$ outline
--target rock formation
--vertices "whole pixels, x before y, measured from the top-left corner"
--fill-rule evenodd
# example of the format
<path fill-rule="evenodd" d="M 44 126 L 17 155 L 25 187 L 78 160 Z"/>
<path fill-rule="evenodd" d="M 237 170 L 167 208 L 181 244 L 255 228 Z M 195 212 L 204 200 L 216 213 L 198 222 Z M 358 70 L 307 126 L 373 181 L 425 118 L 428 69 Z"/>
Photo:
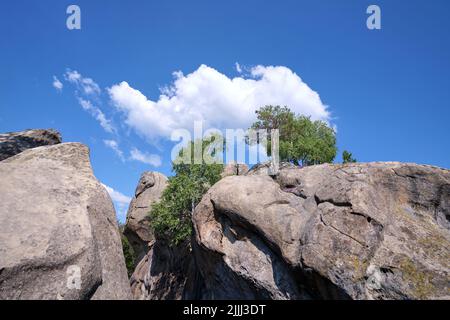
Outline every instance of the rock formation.
<path fill-rule="evenodd" d="M 167 178 L 162 174 L 155 172 L 144 172 L 140 179 L 133 199 L 130 205 L 127 215 L 127 221 L 124 233 L 137 254 L 137 266 L 130 279 L 132 294 L 135 299 L 142 300 L 183 299 L 194 299 L 199 296 L 197 283 L 199 275 L 191 251 L 191 245 L 189 241 L 176 246 L 170 246 L 165 240 L 156 239 L 149 224 L 149 214 L 152 204 L 159 201 L 163 191 L 167 184 Z"/>
<path fill-rule="evenodd" d="M 28 139 L 18 138 L 20 145 L 16 147 L 8 146 L 9 150 L 21 150 L 21 153 L 0 162 L 0 299 L 129 299 L 131 295 L 114 208 L 108 193 L 94 176 L 90 164 L 88 147 L 78 143 L 68 143 L 38 147 L 22 151 L 23 147 L 31 145 Z M 21 133 L 9 137 L 24 137 Z M 59 136 L 52 141 L 59 142 Z"/>
<path fill-rule="evenodd" d="M 94 176 L 90 164 L 88 147 L 78 143 L 62 143 L 59 134 L 52 130 L 30 130 L 0 135 L 0 213 L 0 299 L 188 299 L 450 299 L 450 171 L 436 167 L 403 163 L 327 164 L 302 168 L 285 163 L 274 173 L 269 163 L 256 166 L 250 170 L 245 165 L 233 164 L 225 167 L 222 180 L 212 186 L 195 209 L 192 217 L 194 232 L 192 240 L 171 247 L 165 240 L 155 238 L 149 224 L 148 214 L 153 204 L 159 200 L 168 181 L 165 176 L 155 172 L 145 172 L 141 177 L 129 209 L 124 233 L 137 254 L 137 266 L 129 282 L 113 205 L 107 192 Z"/>
<path fill-rule="evenodd" d="M 154 240 L 154 236 L 149 224 L 149 214 L 152 204 L 159 201 L 163 191 L 167 184 L 167 177 L 160 173 L 156 172 L 144 172 L 141 176 L 135 191 L 135 195 L 130 204 L 127 214 L 127 218 L 124 233 L 133 248 L 136 256 L 136 261 L 138 262 L 145 256 L 149 249 L 148 244 Z"/>
<path fill-rule="evenodd" d="M 275 170 L 271 167 L 273 166 L 271 162 L 267 162 L 261 163 L 255 165 L 248 171 L 246 175 L 273 175 L 271 171 L 277 171 L 286 169 L 291 168 L 300 168 L 300 167 L 288 162 L 284 162 L 280 163 L 277 169 Z M 277 172 L 275 175 L 279 174 Z"/>
<path fill-rule="evenodd" d="M 248 166 L 246 164 L 240 163 L 230 163 L 225 165 L 221 176 L 223 177 L 237 175 L 246 175 L 249 170 Z"/>
<path fill-rule="evenodd" d="M 211 188 L 196 208 L 193 217 L 196 238 L 195 253 L 196 263 L 205 283 L 203 298 L 218 299 L 240 298 L 291 299 L 450 299 L 450 171 L 430 166 L 395 163 L 370 163 L 362 164 L 333 165 L 329 164 L 300 168 L 283 168 L 273 180 L 270 176 L 254 174 L 226 177 Z"/>
<path fill-rule="evenodd" d="M 47 145 L 52 145 L 61 143 L 61 138 L 60 133 L 52 129 L 36 129 L 34 130 L 28 130 L 19 132 L 15 132 L 0 134 L 0 161 L 15 155 L 27 149 Z"/>
<path fill-rule="evenodd" d="M 192 299 L 199 299 L 202 295 L 201 291 L 203 283 L 195 263 L 191 250 L 191 243 L 188 241 L 176 246 L 169 246 L 165 241 L 157 240 L 149 244 L 150 249 L 147 254 L 139 263 L 130 279 L 133 297 L 138 300 L 169 300 Z"/>

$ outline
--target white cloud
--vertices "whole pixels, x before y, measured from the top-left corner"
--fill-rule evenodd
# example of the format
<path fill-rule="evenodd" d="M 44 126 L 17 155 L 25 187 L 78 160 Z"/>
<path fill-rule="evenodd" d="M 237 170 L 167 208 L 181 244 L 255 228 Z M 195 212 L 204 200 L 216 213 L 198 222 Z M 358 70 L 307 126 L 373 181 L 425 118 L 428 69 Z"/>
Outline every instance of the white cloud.
<path fill-rule="evenodd" d="M 104 184 L 102 184 L 106 189 L 111 197 L 113 201 L 126 205 L 130 204 L 131 198 L 123 194 Z"/>
<path fill-rule="evenodd" d="M 118 157 L 123 161 L 124 161 L 124 158 L 122 150 L 120 150 L 119 146 L 117 142 L 118 141 L 112 140 L 103 140 L 104 144 L 115 152 Z"/>
<path fill-rule="evenodd" d="M 185 76 L 179 71 L 174 73 L 175 79 L 172 85 L 162 90 L 158 100 L 153 101 L 125 82 L 114 85 L 108 90 L 113 105 L 125 115 L 125 123 L 140 135 L 150 140 L 161 138 L 169 138 L 172 131 L 179 128 L 192 129 L 194 120 L 204 121 L 204 129 L 214 127 L 219 129 L 230 128 L 247 128 L 255 119 L 255 110 L 265 105 L 287 105 L 296 113 L 310 116 L 314 120 L 318 119 L 327 121 L 331 118 L 327 108 L 322 102 L 318 94 L 314 91 L 296 74 L 287 67 L 279 66 L 257 66 L 249 70 L 249 75 L 230 78 L 214 69 L 202 64 L 197 70 Z"/>
<path fill-rule="evenodd" d="M 117 213 L 117 217 L 119 221 L 124 222 L 126 218 L 126 211 L 128 207 L 131 200 L 131 198 L 112 188 L 102 183 L 103 187 L 106 189 L 114 203 L 116 207 Z"/>
<path fill-rule="evenodd" d="M 78 99 L 79 103 L 84 110 L 88 112 L 99 122 L 102 127 L 106 132 L 111 133 L 115 132 L 115 128 L 111 120 L 106 118 L 106 117 L 102 111 L 97 107 L 92 104 L 91 101 L 78 97 Z"/>
<path fill-rule="evenodd" d="M 97 95 L 101 93 L 101 90 L 98 84 L 90 78 L 84 77 L 77 71 L 67 70 L 65 74 L 64 75 L 65 80 L 77 86 L 77 88 L 81 89 L 85 95 Z"/>
<path fill-rule="evenodd" d="M 99 107 L 93 104 L 92 101 L 96 101 L 96 104 L 101 104 L 100 93 L 101 95 L 101 90 L 98 84 L 90 78 L 84 77 L 77 71 L 68 69 L 63 75 L 65 80 L 76 87 L 75 94 L 80 105 L 86 111 L 97 120 L 105 131 L 109 133 L 116 133 L 116 129 L 111 119 L 108 119 Z"/>
<path fill-rule="evenodd" d="M 242 69 L 239 63 L 237 61 L 235 64 L 235 68 L 238 73 L 242 73 Z"/>
<path fill-rule="evenodd" d="M 157 167 L 161 166 L 162 162 L 160 156 L 155 154 L 151 154 L 142 152 L 139 150 L 135 148 L 133 148 L 130 153 L 130 159 L 133 160 L 139 161 L 152 166 Z"/>
<path fill-rule="evenodd" d="M 52 82 L 53 87 L 59 91 L 61 91 L 63 89 L 63 85 L 61 81 L 55 76 L 53 76 L 53 84 Z"/>

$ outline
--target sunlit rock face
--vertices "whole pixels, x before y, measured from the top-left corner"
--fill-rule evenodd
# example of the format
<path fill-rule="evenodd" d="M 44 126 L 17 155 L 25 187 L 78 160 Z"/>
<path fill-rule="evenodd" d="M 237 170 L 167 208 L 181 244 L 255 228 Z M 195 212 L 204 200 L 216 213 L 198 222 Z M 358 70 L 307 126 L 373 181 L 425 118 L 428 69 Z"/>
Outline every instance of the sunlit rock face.
<path fill-rule="evenodd" d="M 128 239 L 133 249 L 136 256 L 136 261 L 138 262 L 146 255 L 149 250 L 149 243 L 155 239 L 150 226 L 149 216 L 152 204 L 158 202 L 167 184 L 168 178 L 161 173 L 148 171 L 142 174 L 136 188 L 135 195 L 132 200 L 128 209 L 126 222 L 124 230 L 124 234 Z"/>
<path fill-rule="evenodd" d="M 42 146 L 26 150 L 0 162 L 0 299 L 130 299 L 131 294 L 114 207 L 106 190 L 93 175 L 89 157 L 89 149 L 84 145 L 77 143 L 65 143 L 48 146 Z"/>
<path fill-rule="evenodd" d="M 424 165 L 396 163 L 339 164 L 327 164 L 302 168 L 290 167 L 282 168 L 276 176 L 250 173 L 245 176 L 232 176 L 224 178 L 211 188 L 196 208 L 193 217 L 196 241 L 195 254 L 197 266 L 205 283 L 204 298 L 217 299 L 239 298 L 298 299 L 449 299 L 450 227 L 450 170 Z"/>

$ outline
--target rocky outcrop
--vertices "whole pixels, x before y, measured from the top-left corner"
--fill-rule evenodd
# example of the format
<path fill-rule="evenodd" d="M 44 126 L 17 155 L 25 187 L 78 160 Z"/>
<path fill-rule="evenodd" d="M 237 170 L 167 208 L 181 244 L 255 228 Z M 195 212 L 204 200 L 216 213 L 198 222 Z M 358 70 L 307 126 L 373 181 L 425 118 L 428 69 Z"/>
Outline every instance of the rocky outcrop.
<path fill-rule="evenodd" d="M 205 282 L 203 298 L 218 299 L 255 299 L 450 299 L 449 281 L 450 277 L 450 171 L 436 167 L 396 163 L 369 163 L 361 164 L 333 165 L 329 164 L 300 168 L 283 168 L 275 178 L 264 174 L 226 177 L 211 188 L 196 208 L 193 217 L 196 240 L 195 254 L 197 266 Z"/>
<path fill-rule="evenodd" d="M 0 162 L 0 299 L 129 299 L 131 295 L 113 204 L 107 192 L 94 176 L 90 164 L 88 147 L 78 143 L 66 143 L 50 146 L 44 146 L 26 150 L 14 156 Z"/>
<path fill-rule="evenodd" d="M 163 191 L 167 184 L 167 177 L 160 173 L 156 172 L 143 172 L 136 188 L 135 195 L 132 200 L 128 209 L 126 223 L 124 233 L 132 247 L 136 256 L 136 261 L 138 262 L 145 256 L 149 249 L 148 244 L 155 239 L 149 224 L 149 214 L 152 204 L 159 201 Z"/>
<path fill-rule="evenodd" d="M 190 240 L 176 246 L 170 245 L 164 240 L 155 238 L 149 223 L 149 214 L 152 204 L 159 201 L 163 191 L 167 184 L 167 178 L 162 174 L 155 172 L 144 172 L 140 179 L 133 199 L 128 210 L 127 221 L 124 233 L 137 254 L 137 265 L 130 279 L 131 288 L 134 299 L 141 300 L 154 300 L 195 299 L 199 297 L 199 276 L 192 253 Z"/>
<path fill-rule="evenodd" d="M 242 163 L 230 163 L 225 165 L 223 170 L 222 175 L 221 173 L 222 178 L 227 176 L 240 175 L 246 175 L 249 170 L 248 166 L 246 164 Z"/>
<path fill-rule="evenodd" d="M 136 300 L 169 300 L 192 299 L 199 299 L 202 295 L 202 280 L 195 264 L 194 258 L 191 252 L 191 245 L 189 241 L 175 246 L 171 246 L 161 240 L 156 240 L 149 244 L 150 250 L 137 266 L 130 280 L 133 295 Z"/>
<path fill-rule="evenodd" d="M 273 176 L 278 175 L 278 171 L 291 168 L 300 168 L 300 167 L 288 162 L 283 162 L 278 165 L 279 166 L 275 168 L 274 163 L 273 165 L 270 161 L 268 162 L 260 163 L 253 166 L 246 174 L 247 175 L 268 175 Z"/>
<path fill-rule="evenodd" d="M 27 149 L 33 148 L 46 145 L 52 145 L 61 143 L 61 135 L 56 131 L 52 129 L 36 129 L 32 130 L 27 130 L 19 132 L 15 132 L 0 134 L 0 161 L 6 159 L 19 153 Z"/>

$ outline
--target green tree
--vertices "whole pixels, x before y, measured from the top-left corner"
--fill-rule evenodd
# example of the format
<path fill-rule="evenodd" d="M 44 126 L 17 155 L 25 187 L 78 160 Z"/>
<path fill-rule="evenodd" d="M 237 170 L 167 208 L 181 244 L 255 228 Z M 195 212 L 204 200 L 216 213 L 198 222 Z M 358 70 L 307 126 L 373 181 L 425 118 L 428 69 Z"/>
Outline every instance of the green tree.
<path fill-rule="evenodd" d="M 352 153 L 351 153 L 346 150 L 344 150 L 342 154 L 343 163 L 345 164 L 346 163 L 354 163 L 358 161 L 354 158 L 353 159 Z"/>
<path fill-rule="evenodd" d="M 172 165 L 175 175 L 169 178 L 168 185 L 162 194 L 161 201 L 153 205 L 150 214 L 150 223 L 154 231 L 157 238 L 168 240 L 170 244 L 177 245 L 190 237 L 192 230 L 191 215 L 195 207 L 209 188 L 220 179 L 223 168 L 223 164 L 208 164 L 203 160 L 197 164 L 194 163 L 194 142 L 191 142 L 188 146 L 180 151 L 178 158 Z M 195 142 L 201 144 L 202 153 L 207 152 L 211 146 L 215 138 L 213 138 Z M 187 153 L 192 163 L 177 163 L 180 158 L 185 158 Z"/>
<path fill-rule="evenodd" d="M 134 271 L 135 263 L 135 255 L 134 251 L 127 238 L 122 234 L 121 233 L 122 247 L 128 274 L 129 278 L 130 277 Z"/>
<path fill-rule="evenodd" d="M 135 264 L 136 260 L 135 254 L 133 249 L 125 235 L 123 233 L 125 225 L 119 221 L 117 221 L 121 237 L 122 247 L 123 253 L 125 260 L 128 276 L 130 277 L 134 271 Z"/>
<path fill-rule="evenodd" d="M 269 105 L 256 110 L 257 120 L 252 126 L 253 129 L 263 129 L 268 130 L 275 129 L 279 129 L 279 146 L 280 160 L 292 162 L 296 164 L 309 165 L 325 163 L 333 161 L 337 153 L 335 132 L 326 122 L 318 120 L 313 122 L 309 117 L 294 114 L 288 107 L 272 106 Z M 270 146 L 270 136 L 269 134 L 268 152 L 271 153 Z"/>

